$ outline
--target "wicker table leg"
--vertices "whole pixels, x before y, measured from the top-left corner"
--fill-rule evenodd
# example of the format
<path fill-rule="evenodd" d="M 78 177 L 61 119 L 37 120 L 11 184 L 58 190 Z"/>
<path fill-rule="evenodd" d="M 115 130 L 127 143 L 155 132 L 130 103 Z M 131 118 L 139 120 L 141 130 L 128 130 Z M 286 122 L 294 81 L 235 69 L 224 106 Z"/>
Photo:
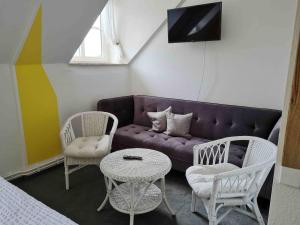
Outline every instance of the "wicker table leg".
<path fill-rule="evenodd" d="M 130 214 L 130 225 L 134 225 L 134 214 Z"/>
<path fill-rule="evenodd" d="M 130 214 L 129 212 L 130 216 L 130 225 L 134 225 L 134 211 L 135 207 L 134 188 L 135 184 L 134 183 L 130 183 Z"/>
<path fill-rule="evenodd" d="M 167 208 L 172 215 L 173 216 L 175 216 L 176 215 L 174 211 L 171 207 L 168 201 L 165 193 L 165 188 L 166 190 L 165 185 L 165 178 L 164 176 L 161 180 L 161 188 L 163 200 Z"/>

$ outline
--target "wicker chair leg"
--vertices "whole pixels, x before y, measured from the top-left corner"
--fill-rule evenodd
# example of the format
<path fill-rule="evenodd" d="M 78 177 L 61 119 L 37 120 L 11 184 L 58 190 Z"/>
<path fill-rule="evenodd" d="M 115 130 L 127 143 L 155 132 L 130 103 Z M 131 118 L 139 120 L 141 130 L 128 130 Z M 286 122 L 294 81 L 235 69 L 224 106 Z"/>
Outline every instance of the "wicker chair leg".
<path fill-rule="evenodd" d="M 217 220 L 215 216 L 210 215 L 209 218 L 209 225 L 217 225 Z"/>
<path fill-rule="evenodd" d="M 217 220 L 216 216 L 210 215 L 208 216 L 209 224 L 210 225 L 217 225 Z"/>
<path fill-rule="evenodd" d="M 192 213 L 196 212 L 196 202 L 197 198 L 196 200 L 197 197 L 194 192 L 193 190 L 192 193 L 192 197 L 191 208 L 191 212 L 194 212 Z"/>
<path fill-rule="evenodd" d="M 211 202 L 210 203 L 208 209 L 207 215 L 208 214 L 209 225 L 217 225 L 217 218 L 216 205 Z M 211 199 L 210 201 L 212 201 Z"/>
<path fill-rule="evenodd" d="M 68 165 L 66 163 L 66 161 L 64 166 L 65 168 L 65 182 L 66 190 L 69 190 L 69 176 Z"/>
<path fill-rule="evenodd" d="M 161 189 L 162 193 L 163 201 L 169 211 L 172 215 L 173 216 L 175 216 L 176 215 L 174 211 L 171 207 L 167 199 L 165 191 L 166 190 L 165 183 L 165 178 L 162 178 L 161 181 Z"/>
<path fill-rule="evenodd" d="M 263 218 L 261 214 L 258 206 L 257 199 L 255 199 L 254 201 L 254 205 L 253 209 L 254 207 L 254 212 L 256 216 L 257 220 L 259 224 L 260 225 L 265 225 L 264 219 Z"/>
<path fill-rule="evenodd" d="M 98 212 L 102 210 L 106 204 L 109 198 L 109 194 L 107 193 L 104 200 L 98 208 L 97 210 Z"/>

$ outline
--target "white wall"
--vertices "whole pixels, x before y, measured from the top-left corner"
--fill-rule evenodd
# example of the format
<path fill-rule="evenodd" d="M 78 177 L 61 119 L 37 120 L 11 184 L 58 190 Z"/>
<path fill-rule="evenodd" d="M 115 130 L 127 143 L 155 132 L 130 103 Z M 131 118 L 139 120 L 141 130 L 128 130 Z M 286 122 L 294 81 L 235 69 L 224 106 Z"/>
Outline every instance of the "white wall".
<path fill-rule="evenodd" d="M 58 99 L 61 124 L 62 125 L 68 117 L 78 112 L 96 110 L 97 101 L 101 99 L 125 95 L 129 95 L 129 89 L 128 66 L 71 66 L 67 64 L 46 64 L 44 67 L 49 79 L 55 90 Z M 19 120 L 17 96 L 14 80 L 14 74 L 12 70 L 13 66 L 6 64 L 0 64 L 0 102 L 1 106 L 0 113 L 0 176 L 8 176 L 20 171 L 28 169 L 25 164 L 25 152 L 21 125 Z"/>
<path fill-rule="evenodd" d="M 44 67 L 49 78 L 55 90 L 59 103 L 60 119 L 62 123 L 70 116 L 78 112 L 96 110 L 97 101 L 101 99 L 106 98 L 121 96 L 129 94 L 129 83 L 128 66 L 71 66 L 67 64 L 46 64 Z"/>
<path fill-rule="evenodd" d="M 0 102 L 1 106 L 0 111 L 0 176 L 7 176 L 14 172 L 22 169 L 24 160 L 23 161 L 24 152 L 23 145 L 23 141 L 19 119 L 18 111 L 17 106 L 17 101 L 14 83 L 13 72 L 11 71 L 11 67 L 7 64 L 0 64 Z"/>
<path fill-rule="evenodd" d="M 89 0 L 85 1 L 75 0 L 54 0 L 50 1 L 44 0 L 0 0 L 0 29 L 1 33 L 0 44 L 0 102 L 1 106 L 0 113 L 0 176 L 8 176 L 25 169 L 26 171 L 25 148 L 22 133 L 22 126 L 19 119 L 18 98 L 14 82 L 14 71 L 9 69 L 14 67 L 13 63 L 22 44 L 27 35 L 27 31 L 31 26 L 31 19 L 35 16 L 37 7 L 42 1 L 43 17 L 43 38 L 42 42 L 43 46 L 43 62 L 57 62 L 64 63 L 69 61 L 76 49 L 94 21 L 101 11 L 107 0 Z M 98 67 L 81 67 L 69 66 L 65 64 L 50 64 L 45 66 L 49 78 L 53 85 L 59 101 L 60 118 L 62 122 L 69 116 L 77 112 L 96 109 L 96 104 L 99 99 L 129 94 L 128 73 L 128 68 L 123 66 L 110 67 L 106 66 Z"/>
<path fill-rule="evenodd" d="M 136 94 L 144 94 L 179 98 L 231 104 L 282 109 L 284 92 L 288 68 L 288 63 L 290 52 L 295 16 L 296 0 L 283 1 L 279 0 L 254 0 L 250 1 L 236 0 L 223 0 L 222 31 L 222 41 L 187 43 L 167 44 L 167 28 L 166 24 L 137 56 L 130 66 L 131 84 L 131 93 Z M 210 2 L 206 0 L 187 0 L 188 5 Z"/>
<path fill-rule="evenodd" d="M 99 99 L 130 94 L 145 94 L 188 99 L 198 99 L 201 86 L 200 100 L 233 104 L 267 107 L 272 108 L 281 108 L 287 71 L 296 0 L 283 1 L 279 0 L 224 0 L 222 41 L 216 42 L 199 43 L 167 44 L 167 33 L 165 25 L 137 56 L 130 66 L 70 66 L 66 64 L 49 64 L 43 65 L 58 97 L 61 123 L 65 121 L 67 117 L 77 112 L 96 109 L 96 104 Z M 0 65 L 0 101 L 1 105 L 0 116 L 0 175 L 4 176 L 10 173 L 22 169 L 23 156 L 21 126 L 18 121 L 18 113 L 13 78 L 8 65 Z M 144 1 L 130 0 L 119 0 L 119 2 L 130 15 L 127 25 L 122 27 L 119 31 L 127 49 L 132 49 L 132 53 L 126 52 L 134 58 L 135 55 L 166 17 L 166 8 L 170 8 L 178 4 L 179 0 L 159 1 Z M 54 55 L 59 54 L 59 61 L 66 61 L 74 44 L 68 45 L 68 50 L 64 49 L 52 51 L 49 41 L 47 57 L 44 50 L 44 61 L 50 61 L 58 59 Z M 14 52 L 18 48 L 17 39 L 9 44 L 15 48 L 8 53 L 6 60 L 10 62 Z M 186 0 L 188 4 L 203 2 L 207 1 Z M 3 25 L 0 20 L 0 28 L 9 27 L 9 23 Z M 43 43 L 50 37 L 45 33 Z M 135 2 L 137 7 L 128 7 Z M 5 46 L 3 38 L 0 46 Z M 96 0 L 90 0 L 95 4 Z"/>
<path fill-rule="evenodd" d="M 290 100 L 292 96 L 292 92 L 295 69 L 297 61 L 297 52 L 299 40 L 300 24 L 300 1 L 298 1 L 297 14 L 296 22 L 294 28 L 294 32 L 293 45 L 291 55 L 289 70 L 289 75 L 287 80 L 284 110 L 281 130 L 279 139 L 278 152 L 275 174 L 275 181 L 273 187 L 270 209 L 269 221 L 268 225 L 292 225 L 299 224 L 300 218 L 300 187 L 299 183 L 300 177 L 300 170 L 289 168 L 282 166 L 283 155 L 288 153 L 289 149 L 284 149 L 287 124 L 288 117 L 289 113 L 288 110 L 290 106 Z M 295 146 L 295 148 L 299 148 L 299 146 Z"/>

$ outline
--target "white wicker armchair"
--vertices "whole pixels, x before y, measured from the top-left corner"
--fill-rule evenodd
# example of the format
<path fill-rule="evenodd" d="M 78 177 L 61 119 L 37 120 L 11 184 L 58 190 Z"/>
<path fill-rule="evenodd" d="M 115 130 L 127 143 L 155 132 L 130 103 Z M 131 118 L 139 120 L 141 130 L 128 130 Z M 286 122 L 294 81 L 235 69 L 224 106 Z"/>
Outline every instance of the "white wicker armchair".
<path fill-rule="evenodd" d="M 194 166 L 190 167 L 186 172 L 186 176 L 189 183 L 193 190 L 192 195 L 191 211 L 195 213 L 196 203 L 196 199 L 201 199 L 206 209 L 209 225 L 217 225 L 232 209 L 258 220 L 259 225 L 265 225 L 264 221 L 257 204 L 257 197 L 262 186 L 265 180 L 276 160 L 277 147 L 272 143 L 261 138 L 244 136 L 238 137 L 230 137 L 194 146 Z M 242 168 L 240 168 L 232 164 L 228 163 L 229 148 L 231 143 L 238 141 L 249 141 Z M 222 215 L 218 215 L 219 210 L 223 207 L 228 208 Z"/>
<path fill-rule="evenodd" d="M 118 119 L 112 114 L 105 112 L 95 111 L 90 112 L 84 112 L 76 114 L 69 118 L 66 122 L 61 131 L 60 135 L 64 152 L 65 180 L 66 190 L 69 190 L 69 176 L 70 174 L 87 165 L 99 165 L 102 158 L 106 155 L 110 153 L 111 149 L 112 140 L 117 128 L 118 123 Z M 107 126 L 110 117 L 114 121 L 110 132 L 108 135 L 106 134 Z M 72 165 L 78 166 L 69 170 L 69 166 L 73 166 Z M 78 129 L 73 129 L 75 127 Z"/>

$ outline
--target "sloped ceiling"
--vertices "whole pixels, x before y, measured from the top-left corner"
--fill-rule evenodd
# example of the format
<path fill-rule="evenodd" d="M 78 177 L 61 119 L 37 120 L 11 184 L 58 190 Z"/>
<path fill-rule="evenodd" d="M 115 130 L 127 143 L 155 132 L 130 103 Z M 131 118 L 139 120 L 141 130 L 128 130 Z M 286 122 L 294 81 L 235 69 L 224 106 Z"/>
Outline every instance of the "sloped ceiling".
<path fill-rule="evenodd" d="M 106 4 L 107 0 L 43 0 L 43 63 L 68 63 L 79 46 L 95 20 Z"/>
<path fill-rule="evenodd" d="M 33 15 L 35 15 L 38 4 L 42 3 L 43 17 L 43 24 L 42 31 L 43 35 L 42 42 L 43 47 L 42 49 L 43 63 L 68 63 L 76 50 L 84 38 L 91 26 L 106 4 L 107 0 L 0 0 L 0 64 L 13 64 L 17 57 L 17 52 L 20 48 L 25 38 L 32 21 Z"/>
<path fill-rule="evenodd" d="M 16 54 L 17 54 L 17 50 L 22 41 L 24 35 L 25 29 L 32 15 L 34 8 L 34 1 L 30 0 L 0 0 L 0 64 L 5 64 L 12 63 Z"/>
<path fill-rule="evenodd" d="M 42 61 L 44 64 L 59 63 L 68 63 L 81 43 L 94 21 L 101 12 L 108 0 L 0 0 L 0 64 L 8 63 L 13 64 L 17 57 L 17 54 L 23 42 L 27 35 L 26 33 L 32 22 L 33 15 L 35 15 L 37 9 L 37 5 L 42 4 Z M 140 51 L 166 19 L 166 10 L 177 6 L 183 0 L 170 0 L 166 1 L 156 0 L 114 0 L 116 20 L 116 26 L 126 57 L 125 63 L 129 63 Z"/>
<path fill-rule="evenodd" d="M 180 3 L 184 1 L 180 0 L 142 0 L 114 0 L 115 13 L 116 21 L 116 26 L 119 36 L 126 58 L 124 63 L 129 63 L 138 53 L 162 24 L 167 18 L 167 9 L 176 7 Z"/>

